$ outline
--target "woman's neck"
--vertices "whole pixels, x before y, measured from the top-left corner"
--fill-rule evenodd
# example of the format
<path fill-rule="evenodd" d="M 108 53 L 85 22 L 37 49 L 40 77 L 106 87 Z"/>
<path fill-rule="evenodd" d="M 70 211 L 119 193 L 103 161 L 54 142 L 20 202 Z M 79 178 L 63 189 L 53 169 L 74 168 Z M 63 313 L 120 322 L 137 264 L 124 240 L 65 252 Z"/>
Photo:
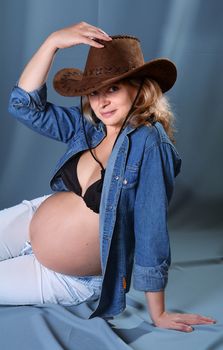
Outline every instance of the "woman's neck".
<path fill-rule="evenodd" d="M 106 126 L 106 137 L 108 138 L 112 138 L 118 135 L 119 132 L 121 128 L 121 126 Z"/>

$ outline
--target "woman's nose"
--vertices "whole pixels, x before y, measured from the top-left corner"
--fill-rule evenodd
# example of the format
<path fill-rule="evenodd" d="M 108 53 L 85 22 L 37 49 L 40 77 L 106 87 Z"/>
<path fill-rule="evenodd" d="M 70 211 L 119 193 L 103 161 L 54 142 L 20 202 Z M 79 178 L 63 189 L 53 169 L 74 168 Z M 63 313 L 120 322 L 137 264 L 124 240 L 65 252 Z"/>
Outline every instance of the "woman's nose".
<path fill-rule="evenodd" d="M 99 96 L 99 105 L 102 109 L 103 108 L 110 104 L 110 101 L 106 93 L 101 93 Z"/>

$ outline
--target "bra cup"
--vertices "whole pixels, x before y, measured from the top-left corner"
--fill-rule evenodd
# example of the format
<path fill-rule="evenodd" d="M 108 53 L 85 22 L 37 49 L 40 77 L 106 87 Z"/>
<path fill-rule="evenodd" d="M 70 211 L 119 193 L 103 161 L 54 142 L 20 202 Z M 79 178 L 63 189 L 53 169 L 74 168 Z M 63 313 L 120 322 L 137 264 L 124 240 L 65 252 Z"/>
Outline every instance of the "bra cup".
<path fill-rule="evenodd" d="M 73 157 L 67 161 L 63 166 L 60 172 L 62 179 L 68 190 L 73 192 L 77 194 L 78 196 L 82 196 L 82 191 L 77 175 L 77 165 L 79 158 L 80 157 Z"/>
<path fill-rule="evenodd" d="M 65 163 L 60 172 L 60 174 L 64 183 L 68 189 L 69 190 L 77 194 L 77 195 L 82 197 L 87 207 L 94 211 L 95 213 L 99 213 L 99 210 L 102 190 L 103 184 L 104 179 L 105 169 L 101 169 L 101 178 L 89 186 L 85 192 L 84 196 L 82 196 L 82 189 L 80 185 L 79 180 L 77 176 L 77 166 L 81 153 L 78 157 L 73 157 Z"/>
<path fill-rule="evenodd" d="M 101 172 L 101 179 L 98 180 L 88 187 L 83 198 L 86 204 L 86 206 L 93 210 L 94 212 L 99 213 L 100 202 L 104 179 L 105 169 L 102 169 Z"/>
<path fill-rule="evenodd" d="M 86 191 L 84 196 L 83 197 L 84 203 L 85 201 L 86 206 L 93 210 L 95 213 L 99 213 L 100 202 L 101 198 L 101 191 L 98 191 L 98 188 L 102 188 L 101 183 L 103 181 L 99 180 L 98 181 L 91 185 Z"/>

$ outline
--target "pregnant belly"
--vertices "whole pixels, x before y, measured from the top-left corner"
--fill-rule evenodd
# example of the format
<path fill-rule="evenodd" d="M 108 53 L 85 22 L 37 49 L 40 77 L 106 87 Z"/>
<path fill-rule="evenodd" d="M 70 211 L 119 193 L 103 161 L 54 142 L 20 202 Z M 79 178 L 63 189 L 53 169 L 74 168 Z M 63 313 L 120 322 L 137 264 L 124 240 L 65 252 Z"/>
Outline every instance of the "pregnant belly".
<path fill-rule="evenodd" d="M 54 271 L 67 274 L 83 276 L 84 275 L 101 275 L 100 254 L 99 229 L 99 215 L 95 213 L 87 207 L 82 198 L 71 192 L 59 192 L 49 197 L 39 206 L 32 219 L 30 225 L 30 239 L 33 251 L 40 263 Z"/>

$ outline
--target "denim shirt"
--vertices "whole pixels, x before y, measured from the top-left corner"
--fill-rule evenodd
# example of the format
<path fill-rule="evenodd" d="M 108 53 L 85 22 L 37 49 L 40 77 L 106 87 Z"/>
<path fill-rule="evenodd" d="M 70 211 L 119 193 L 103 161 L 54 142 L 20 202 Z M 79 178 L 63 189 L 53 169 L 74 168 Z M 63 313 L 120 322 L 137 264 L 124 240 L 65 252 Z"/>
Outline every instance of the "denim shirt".
<path fill-rule="evenodd" d="M 156 292 L 164 290 L 168 277 L 168 269 L 171 261 L 167 221 L 168 204 L 172 196 L 175 176 L 180 172 L 181 161 L 175 148 L 169 139 L 160 123 L 156 122 L 154 125 L 135 128 L 129 125 L 124 129 L 117 141 L 109 158 L 106 168 L 99 213 L 100 229 L 100 254 L 103 277 L 102 290 L 100 299 L 89 317 L 97 316 L 106 317 L 114 316 L 122 312 L 126 306 L 126 299 L 125 295 L 129 290 L 132 276 L 135 290 Z M 93 148 L 97 146 L 107 134 L 102 122 L 94 125 L 81 116 L 79 107 L 61 107 L 47 102 L 46 84 L 39 89 L 29 93 L 18 87 L 14 88 L 10 96 L 9 111 L 17 119 L 33 130 L 43 135 L 67 144 L 67 150 L 58 162 L 52 176 L 50 184 L 53 191 L 67 191 L 65 186 L 59 174 L 59 170 L 68 159 L 79 152 L 88 149 L 83 128 L 84 123 L 89 145 Z"/>

